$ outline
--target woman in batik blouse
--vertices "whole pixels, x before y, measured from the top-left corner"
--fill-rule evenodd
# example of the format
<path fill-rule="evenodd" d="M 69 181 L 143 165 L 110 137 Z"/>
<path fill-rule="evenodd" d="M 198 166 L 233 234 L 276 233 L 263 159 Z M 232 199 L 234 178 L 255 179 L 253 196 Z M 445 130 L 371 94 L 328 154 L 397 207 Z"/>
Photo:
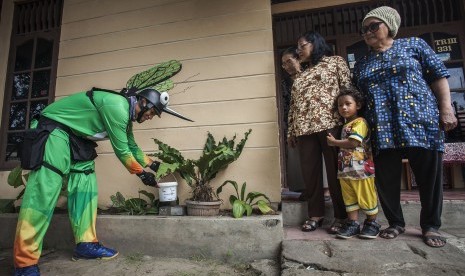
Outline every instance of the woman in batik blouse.
<path fill-rule="evenodd" d="M 300 62 L 306 63 L 307 67 L 295 80 L 291 93 L 290 109 L 288 119 L 288 144 L 292 147 L 297 146 L 299 153 L 303 178 L 306 188 L 305 196 L 308 203 L 308 219 L 304 223 L 301 230 L 306 232 L 313 231 L 322 225 L 325 208 L 322 178 L 322 154 L 323 154 L 326 167 L 328 184 L 333 205 L 335 221 L 329 229 L 329 233 L 336 233 L 343 225 L 344 221 L 347 217 L 339 183 L 337 179 L 337 149 L 327 145 L 326 137 L 330 133 L 335 137 L 339 137 L 341 121 L 339 115 L 332 109 L 336 97 L 340 91 L 340 87 L 350 85 L 350 74 L 345 60 L 338 56 L 331 56 L 331 49 L 320 34 L 312 31 L 306 33 L 299 38 L 297 46 Z"/>
<path fill-rule="evenodd" d="M 368 54 L 356 62 L 354 70 L 354 82 L 365 95 L 367 103 L 366 119 L 371 127 L 376 172 L 375 177 L 380 201 L 389 226 L 381 232 L 380 236 L 391 240 L 405 231 L 405 224 L 400 203 L 401 170 L 402 158 L 408 159 L 420 191 L 421 210 L 420 221 L 424 242 L 431 247 L 442 247 L 447 242 L 438 231 L 441 224 L 442 200 L 442 153 L 444 149 L 444 132 L 453 128 L 458 124 L 451 107 L 450 94 L 447 78 L 449 74 L 447 69 L 426 42 L 419 38 L 395 39 L 401 20 L 396 9 L 384 6 L 370 11 L 363 20 L 361 34 L 370 49 Z"/>

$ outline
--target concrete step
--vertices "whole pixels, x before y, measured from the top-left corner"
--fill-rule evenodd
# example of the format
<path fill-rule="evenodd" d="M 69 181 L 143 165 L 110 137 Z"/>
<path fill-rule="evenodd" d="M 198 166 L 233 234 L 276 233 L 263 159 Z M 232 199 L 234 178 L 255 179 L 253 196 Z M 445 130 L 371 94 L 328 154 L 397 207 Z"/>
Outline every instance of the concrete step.
<path fill-rule="evenodd" d="M 199 255 L 209 259 L 226 260 L 236 262 L 251 262 L 257 259 L 277 259 L 283 237 L 282 215 L 258 215 L 237 219 L 227 216 L 201 217 L 185 216 L 170 217 L 152 216 L 97 215 L 97 236 L 107 246 L 117 249 L 123 254 L 135 253 L 156 256 L 184 258 L 191 258 Z M 44 240 L 44 248 L 63 250 L 72 250 L 75 244 L 68 217 L 62 214 L 55 214 L 53 218 Z M 12 248 L 18 215 L 14 214 L 0 214 L 0 248 Z"/>
<path fill-rule="evenodd" d="M 281 207 L 284 226 L 300 226 L 308 217 L 307 202 L 292 200 L 283 200 Z M 442 221 L 442 227 L 454 228 L 465 227 L 465 222 L 463 219 L 463 215 L 465 212 L 465 200 L 444 200 L 443 204 Z M 402 201 L 401 204 L 405 220 L 407 225 L 419 225 L 421 205 L 419 201 Z M 330 225 L 334 219 L 333 212 L 333 207 L 331 202 L 326 202 L 325 207 L 325 215 L 324 226 Z M 387 222 L 381 207 L 378 217 L 380 222 L 383 226 L 387 226 Z M 360 221 L 363 221 L 364 215 L 360 212 Z"/>

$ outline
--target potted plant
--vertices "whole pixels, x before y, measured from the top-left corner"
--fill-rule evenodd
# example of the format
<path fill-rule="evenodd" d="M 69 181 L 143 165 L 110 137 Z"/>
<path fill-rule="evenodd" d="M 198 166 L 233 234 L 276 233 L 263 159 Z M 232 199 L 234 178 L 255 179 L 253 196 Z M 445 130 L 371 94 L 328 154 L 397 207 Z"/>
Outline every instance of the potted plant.
<path fill-rule="evenodd" d="M 241 190 L 240 194 L 238 185 L 236 181 L 226 180 L 222 185 L 218 187 L 216 192 L 217 196 L 221 193 L 224 186 L 230 184 L 234 187 L 236 194 L 230 195 L 229 200 L 232 207 L 233 218 L 241 218 L 245 214 L 249 217 L 252 213 L 253 207 L 256 205 L 262 214 L 275 214 L 274 210 L 270 206 L 270 200 L 265 194 L 258 192 L 253 191 L 246 194 L 246 182 L 242 183 Z M 265 199 L 259 199 L 263 197 Z"/>
<path fill-rule="evenodd" d="M 153 139 L 158 146 L 159 151 L 153 155 L 162 161 L 157 173 L 157 178 L 162 178 L 173 173 L 178 173 L 186 182 L 192 190 L 192 197 L 186 201 L 188 215 L 217 215 L 221 202 L 212 189 L 211 182 L 216 176 L 218 172 L 224 169 L 230 164 L 238 159 L 252 130 L 250 129 L 245 133 L 245 137 L 235 146 L 236 135 L 231 139 L 224 138 L 217 143 L 211 133 L 208 134 L 201 156 L 195 160 L 184 158 L 180 152 L 157 139 Z"/>

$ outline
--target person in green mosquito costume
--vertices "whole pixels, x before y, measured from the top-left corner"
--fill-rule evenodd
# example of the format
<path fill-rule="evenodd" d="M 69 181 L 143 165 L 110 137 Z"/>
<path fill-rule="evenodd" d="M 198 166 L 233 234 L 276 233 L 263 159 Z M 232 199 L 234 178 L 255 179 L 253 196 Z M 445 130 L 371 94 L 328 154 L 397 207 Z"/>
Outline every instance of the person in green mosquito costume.
<path fill-rule="evenodd" d="M 136 145 L 132 130 L 134 121 L 142 123 L 165 112 L 186 120 L 190 120 L 168 108 L 169 95 L 166 91 L 173 87 L 173 83 L 168 78 L 177 73 L 182 67 L 178 61 L 170 61 L 158 65 L 133 77 L 128 81 L 127 88 L 120 92 L 94 88 L 90 91 L 77 93 L 50 104 L 42 112 L 39 119 L 31 122 L 31 130 L 26 133 L 23 145 L 21 162 L 23 168 L 32 170 L 28 179 L 19 215 L 14 246 L 14 255 L 15 275 L 40 275 L 38 263 L 42 248 L 43 239 L 49 225 L 62 185 L 63 176 L 68 178 L 68 210 L 76 245 L 72 259 L 111 259 L 118 255 L 117 251 L 103 246 L 98 240 L 95 227 L 97 211 L 97 187 L 94 160 L 97 155 L 95 149 L 96 145 L 94 141 L 109 139 L 116 155 L 131 174 L 136 174 L 144 184 L 157 187 L 154 174 L 143 169 L 147 167 L 156 172 L 160 163 L 152 160 Z"/>

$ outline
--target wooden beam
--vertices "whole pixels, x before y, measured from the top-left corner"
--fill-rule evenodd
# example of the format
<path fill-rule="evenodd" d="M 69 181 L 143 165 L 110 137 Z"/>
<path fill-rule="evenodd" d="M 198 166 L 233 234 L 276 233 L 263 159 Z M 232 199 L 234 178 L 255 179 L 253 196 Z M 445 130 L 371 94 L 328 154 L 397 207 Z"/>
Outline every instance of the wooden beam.
<path fill-rule="evenodd" d="M 370 0 L 328 0 L 324 1 L 316 0 L 299 0 L 285 3 L 275 4 L 271 6 L 271 10 L 273 15 L 278 14 L 299 11 L 308 10 L 340 5 L 353 3 L 366 2 Z"/>

